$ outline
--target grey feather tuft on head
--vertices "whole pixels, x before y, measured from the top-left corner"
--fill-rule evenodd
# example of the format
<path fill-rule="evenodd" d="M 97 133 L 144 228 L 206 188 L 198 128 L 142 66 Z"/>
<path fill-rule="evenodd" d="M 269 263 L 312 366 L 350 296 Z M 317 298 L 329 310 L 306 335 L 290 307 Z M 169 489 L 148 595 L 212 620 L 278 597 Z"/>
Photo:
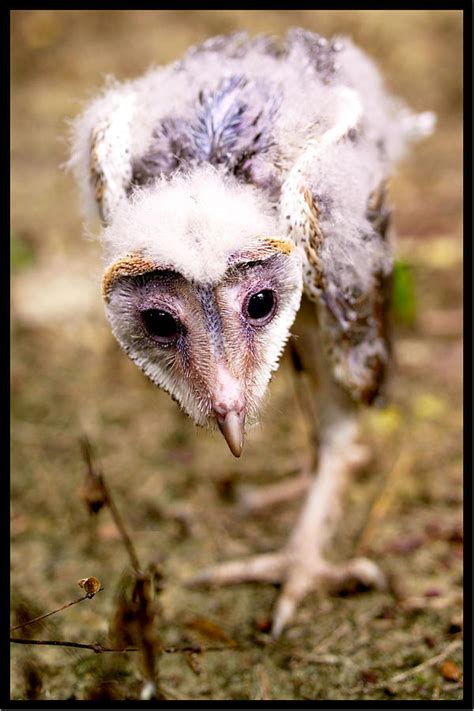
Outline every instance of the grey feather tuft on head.
<path fill-rule="evenodd" d="M 181 117 L 166 116 L 153 131 L 153 139 L 146 154 L 133 164 L 133 180 L 135 184 L 144 185 L 159 176 L 171 176 L 174 172 L 206 163 L 216 166 L 223 166 L 231 173 L 274 192 L 275 182 L 279 184 L 277 171 L 268 171 L 262 181 L 262 163 L 265 156 L 275 145 L 273 129 L 281 100 L 279 92 L 269 92 L 269 85 L 262 81 L 251 81 L 242 76 L 235 75 L 223 78 L 214 90 L 201 89 L 189 117 L 185 120 Z"/>

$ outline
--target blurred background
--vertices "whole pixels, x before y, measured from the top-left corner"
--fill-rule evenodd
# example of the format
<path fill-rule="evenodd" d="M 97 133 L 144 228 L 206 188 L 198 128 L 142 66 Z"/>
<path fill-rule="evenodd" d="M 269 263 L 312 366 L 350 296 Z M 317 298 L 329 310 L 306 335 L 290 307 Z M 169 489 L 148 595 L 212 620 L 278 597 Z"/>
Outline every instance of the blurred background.
<path fill-rule="evenodd" d="M 32 636 L 90 641 L 107 638 L 115 591 L 127 562 L 108 512 L 90 518 L 78 493 L 85 475 L 78 440 L 87 433 L 144 560 L 161 562 L 164 572 L 162 636 L 171 644 L 221 634 L 249 643 L 248 649 L 206 656 L 198 672 L 177 655 L 162 660 L 162 677 L 181 699 L 417 698 L 450 699 L 462 697 L 462 650 L 452 642 L 461 634 L 462 526 L 461 520 L 462 478 L 462 11 L 120 11 L 29 10 L 11 12 L 12 150 L 11 262 L 12 276 L 12 622 L 45 612 L 78 596 L 77 579 L 96 574 L 106 589 L 97 598 L 41 625 Z M 220 436 L 196 430 L 166 394 L 160 391 L 120 352 L 105 321 L 100 293 L 101 259 L 98 243 L 84 237 L 76 186 L 60 166 L 68 159 L 68 122 L 101 87 L 107 74 L 122 80 L 137 77 L 151 65 L 172 61 L 190 46 L 212 35 L 242 30 L 281 34 L 296 25 L 326 36 L 349 35 L 378 62 L 389 89 L 416 110 L 437 112 L 437 133 L 415 146 L 391 182 L 397 234 L 394 306 L 396 365 L 388 408 L 364 415 L 365 436 L 375 452 L 369 468 L 355 479 L 348 493 L 347 514 L 336 539 L 336 556 L 349 557 L 358 545 L 384 565 L 400 594 L 377 593 L 325 599 L 312 594 L 301 607 L 294 625 L 280 645 L 269 646 L 265 623 L 277 594 L 274 586 L 256 584 L 209 592 L 185 590 L 181 578 L 215 561 L 280 547 L 298 512 L 298 502 L 254 517 L 239 516 L 233 501 L 240 486 L 272 483 L 299 469 L 305 459 L 306 431 L 295 401 L 289 369 L 284 362 L 275 379 L 261 425 L 250 433 L 242 461 L 234 461 Z M 135 698 L 139 674 L 129 657 L 109 659 L 86 652 L 12 646 L 12 698 Z M 446 675 L 437 663 L 396 683 L 392 676 L 446 650 L 456 672 Z"/>

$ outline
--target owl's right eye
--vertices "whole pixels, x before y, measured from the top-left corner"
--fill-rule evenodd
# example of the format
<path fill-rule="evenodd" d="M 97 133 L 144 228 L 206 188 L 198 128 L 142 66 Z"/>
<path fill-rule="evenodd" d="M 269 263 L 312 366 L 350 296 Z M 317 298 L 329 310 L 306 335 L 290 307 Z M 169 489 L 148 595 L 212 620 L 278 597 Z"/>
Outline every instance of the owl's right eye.
<path fill-rule="evenodd" d="M 165 344 L 169 344 L 176 340 L 182 329 L 179 321 L 169 312 L 158 309 L 148 309 L 141 312 L 141 317 L 147 333 L 160 343 Z"/>

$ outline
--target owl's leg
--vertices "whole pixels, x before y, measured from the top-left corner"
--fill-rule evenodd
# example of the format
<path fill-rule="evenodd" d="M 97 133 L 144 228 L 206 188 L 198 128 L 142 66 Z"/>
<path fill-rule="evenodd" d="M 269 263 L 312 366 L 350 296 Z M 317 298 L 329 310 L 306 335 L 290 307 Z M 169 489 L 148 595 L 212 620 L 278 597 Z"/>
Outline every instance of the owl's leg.
<path fill-rule="evenodd" d="M 298 521 L 284 549 L 280 552 L 261 555 L 241 561 L 229 562 L 203 571 L 191 581 L 196 584 L 231 584 L 248 581 L 278 582 L 282 584 L 282 590 L 275 609 L 273 619 L 273 635 L 278 636 L 294 614 L 298 604 L 310 590 L 321 588 L 341 589 L 358 582 L 366 586 L 384 587 L 385 579 L 378 567 L 371 561 L 365 558 L 356 558 L 341 564 L 333 564 L 323 557 L 324 550 L 332 537 L 340 515 L 340 500 L 347 476 L 351 470 L 351 448 L 356 443 L 357 425 L 355 418 L 341 415 L 330 422 L 322 431 L 321 449 L 317 471 Z"/>
<path fill-rule="evenodd" d="M 320 445 L 320 432 L 319 419 L 316 407 L 310 373 L 306 373 L 302 356 L 296 343 L 290 341 L 288 348 L 293 372 L 296 397 L 305 423 L 308 436 L 308 455 L 298 474 L 281 482 L 264 486 L 240 486 L 237 495 L 237 505 L 240 511 L 245 514 L 257 512 L 302 496 L 310 487 L 312 480 L 312 473 L 316 470 Z M 350 450 L 351 465 L 355 470 L 364 467 L 371 460 L 371 451 L 366 445 L 354 442 Z"/>
<path fill-rule="evenodd" d="M 342 494 L 357 457 L 358 417 L 357 409 L 348 396 L 332 381 L 329 365 L 319 347 L 317 330 L 309 319 L 309 328 L 303 323 L 299 344 L 304 360 L 308 391 L 317 405 L 318 437 L 320 445 L 318 457 L 308 495 L 296 525 L 285 547 L 279 552 L 261 555 L 245 560 L 226 563 L 203 571 L 190 582 L 196 584 L 231 584 L 246 581 L 260 581 L 282 583 L 282 589 L 273 616 L 273 635 L 278 636 L 294 614 L 298 604 L 310 590 L 323 588 L 340 589 L 359 582 L 366 586 L 385 587 L 385 577 L 376 564 L 365 558 L 356 558 L 340 564 L 331 563 L 323 556 L 340 520 Z"/>
<path fill-rule="evenodd" d="M 273 621 L 273 633 L 277 637 L 294 614 L 297 605 L 310 590 L 326 586 L 334 590 L 344 588 L 356 581 L 366 586 L 385 587 L 385 577 L 373 562 L 365 558 L 356 558 L 338 565 L 325 560 L 324 553 L 333 536 L 341 517 L 341 499 L 349 475 L 353 467 L 352 453 L 357 444 L 358 425 L 355 417 L 341 411 L 332 413 L 322 428 L 321 452 L 315 477 L 297 523 L 284 550 L 286 562 L 282 583 L 283 587 L 275 609 Z"/>

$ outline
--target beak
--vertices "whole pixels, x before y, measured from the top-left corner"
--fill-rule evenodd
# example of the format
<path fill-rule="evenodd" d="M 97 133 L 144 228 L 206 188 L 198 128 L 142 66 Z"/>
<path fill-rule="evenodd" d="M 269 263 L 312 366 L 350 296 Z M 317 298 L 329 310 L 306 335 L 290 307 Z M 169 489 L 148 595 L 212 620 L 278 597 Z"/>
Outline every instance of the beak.
<path fill-rule="evenodd" d="M 224 415 L 216 414 L 217 423 L 233 455 L 238 458 L 241 455 L 243 447 L 244 431 L 245 415 L 242 411 L 241 415 L 235 410 L 230 410 Z"/>

